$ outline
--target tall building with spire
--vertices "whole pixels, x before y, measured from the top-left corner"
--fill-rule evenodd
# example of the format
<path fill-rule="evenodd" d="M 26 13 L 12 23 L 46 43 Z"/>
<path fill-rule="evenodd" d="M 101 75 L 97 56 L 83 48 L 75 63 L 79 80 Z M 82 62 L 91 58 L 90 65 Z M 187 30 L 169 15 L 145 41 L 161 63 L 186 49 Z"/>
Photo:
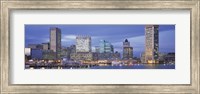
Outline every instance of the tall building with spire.
<path fill-rule="evenodd" d="M 52 27 L 51 29 L 50 27 L 50 50 L 54 50 L 52 51 L 55 53 L 56 59 L 59 59 L 61 54 L 61 30 L 60 29 L 56 27 Z"/>
<path fill-rule="evenodd" d="M 159 62 L 158 58 L 159 56 L 158 57 L 159 51 L 159 26 L 157 25 L 149 25 L 145 26 L 145 62 L 143 63 L 157 63 Z"/>
<path fill-rule="evenodd" d="M 133 47 L 130 46 L 130 42 L 126 39 L 125 40 L 123 43 L 123 59 L 133 59 Z"/>

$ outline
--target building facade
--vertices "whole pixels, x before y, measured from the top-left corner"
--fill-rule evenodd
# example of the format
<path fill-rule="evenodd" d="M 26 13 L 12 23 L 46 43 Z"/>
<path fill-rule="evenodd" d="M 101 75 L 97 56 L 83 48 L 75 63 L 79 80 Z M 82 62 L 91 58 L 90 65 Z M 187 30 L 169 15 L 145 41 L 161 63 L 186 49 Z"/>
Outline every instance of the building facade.
<path fill-rule="evenodd" d="M 111 43 L 105 40 L 100 40 L 99 48 L 99 52 L 102 53 L 113 53 L 114 51 L 113 45 L 111 45 Z"/>
<path fill-rule="evenodd" d="M 123 43 L 123 47 L 130 47 L 130 41 L 129 43 L 127 39 L 125 39 L 125 41 Z"/>
<path fill-rule="evenodd" d="M 70 48 L 70 53 L 76 53 L 76 45 L 71 45 Z"/>
<path fill-rule="evenodd" d="M 25 54 L 26 56 L 30 56 L 31 54 L 31 48 L 25 48 Z"/>
<path fill-rule="evenodd" d="M 61 58 L 65 58 L 69 59 L 69 55 L 68 54 L 70 51 L 69 47 L 61 47 Z"/>
<path fill-rule="evenodd" d="M 91 52 L 91 37 L 89 36 L 77 36 L 76 39 L 76 52 Z"/>
<path fill-rule="evenodd" d="M 113 58 L 113 53 L 98 53 L 98 59 L 101 60 L 112 60 Z"/>
<path fill-rule="evenodd" d="M 158 31 L 159 27 L 158 25 L 148 25 L 146 26 L 145 27 L 145 63 L 159 63 L 159 58 L 158 60 L 159 56 L 159 29 Z"/>
<path fill-rule="evenodd" d="M 95 51 L 96 53 L 100 53 L 100 47 L 99 46 L 95 46 Z"/>
<path fill-rule="evenodd" d="M 115 51 L 114 55 L 113 53 L 113 58 L 116 60 L 120 60 L 121 58 L 120 53 L 117 51 Z"/>
<path fill-rule="evenodd" d="M 126 39 L 125 40 L 123 43 L 123 59 L 133 59 L 133 47 L 130 46 L 130 42 Z"/>
<path fill-rule="evenodd" d="M 140 55 L 140 59 L 141 63 L 144 63 L 145 61 L 145 52 L 142 52 Z"/>
<path fill-rule="evenodd" d="M 50 50 L 53 50 L 56 54 L 56 59 L 59 59 L 61 54 L 61 30 L 59 28 L 53 27 L 54 28 L 50 28 Z"/>
<path fill-rule="evenodd" d="M 77 52 L 79 53 L 74 53 L 70 54 L 71 59 L 73 60 L 80 61 L 78 60 L 88 61 L 97 60 L 98 58 L 96 57 L 98 57 L 96 53 L 88 52 Z"/>
<path fill-rule="evenodd" d="M 55 52 L 52 50 L 43 50 L 42 53 L 42 58 L 45 60 L 52 60 L 56 59 L 56 52 Z"/>
<path fill-rule="evenodd" d="M 49 43 L 42 43 L 43 49 L 44 50 L 49 50 L 50 48 L 50 47 Z"/>
<path fill-rule="evenodd" d="M 34 60 L 40 60 L 44 58 L 42 58 L 43 56 L 42 51 L 44 50 L 40 49 L 31 49 L 31 58 Z"/>
<path fill-rule="evenodd" d="M 166 54 L 164 62 L 167 63 L 175 63 L 175 53 L 173 52 L 169 53 Z"/>

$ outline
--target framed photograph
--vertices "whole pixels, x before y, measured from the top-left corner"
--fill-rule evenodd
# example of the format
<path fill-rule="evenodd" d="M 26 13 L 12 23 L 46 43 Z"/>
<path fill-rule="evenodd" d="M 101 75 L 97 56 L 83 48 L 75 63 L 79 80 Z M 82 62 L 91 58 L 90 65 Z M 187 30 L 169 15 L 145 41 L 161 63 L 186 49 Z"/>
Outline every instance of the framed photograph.
<path fill-rule="evenodd" d="M 196 94 L 200 93 L 200 82 L 199 45 L 200 41 L 199 36 L 199 7 L 199 0 L 193 1 L 176 0 L 172 1 L 158 0 L 132 1 L 128 0 L 122 1 L 115 0 L 107 1 L 92 1 L 88 0 L 80 1 L 63 0 L 51 1 L 46 1 L 30 0 L 26 1 L 20 0 L 15 0 L 11 1 L 1 1 L 1 54 L 0 81 L 1 93 L 90 93 L 177 93 L 192 93 Z"/>
<path fill-rule="evenodd" d="M 128 25 L 120 24 L 116 25 L 104 24 L 85 24 L 61 25 L 39 25 L 36 24 L 32 25 L 25 25 L 25 69 L 175 69 L 175 25 Z M 167 38 L 166 35 L 170 35 Z"/>

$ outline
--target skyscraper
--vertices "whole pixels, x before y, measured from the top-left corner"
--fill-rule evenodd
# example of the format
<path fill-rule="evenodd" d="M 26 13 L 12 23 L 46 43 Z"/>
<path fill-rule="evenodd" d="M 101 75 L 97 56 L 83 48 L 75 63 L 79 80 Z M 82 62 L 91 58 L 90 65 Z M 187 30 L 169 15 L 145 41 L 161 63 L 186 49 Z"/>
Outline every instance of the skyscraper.
<path fill-rule="evenodd" d="M 158 52 L 159 48 L 159 30 L 158 32 L 159 26 L 157 25 L 148 25 L 146 26 L 145 27 L 145 63 L 157 63 L 159 62 L 158 58 L 159 50 Z"/>
<path fill-rule="evenodd" d="M 50 27 L 50 50 L 54 50 L 52 51 L 55 52 L 57 60 L 58 58 L 59 60 L 61 53 L 61 30 L 60 29 L 56 27 L 52 27 L 51 29 Z"/>
<path fill-rule="evenodd" d="M 130 41 L 129 43 L 127 39 L 125 39 L 125 41 L 123 43 L 123 47 L 130 47 Z"/>
<path fill-rule="evenodd" d="M 123 43 L 123 59 L 133 59 L 133 47 L 130 46 L 130 42 L 126 39 L 125 40 Z"/>
<path fill-rule="evenodd" d="M 76 39 L 76 52 L 91 52 L 91 37 L 89 36 L 77 36 Z"/>
<path fill-rule="evenodd" d="M 100 46 L 99 51 L 101 53 L 113 53 L 114 51 L 113 45 L 111 45 L 111 43 L 105 40 L 100 40 L 100 42 L 99 46 L 100 44 L 99 48 Z"/>

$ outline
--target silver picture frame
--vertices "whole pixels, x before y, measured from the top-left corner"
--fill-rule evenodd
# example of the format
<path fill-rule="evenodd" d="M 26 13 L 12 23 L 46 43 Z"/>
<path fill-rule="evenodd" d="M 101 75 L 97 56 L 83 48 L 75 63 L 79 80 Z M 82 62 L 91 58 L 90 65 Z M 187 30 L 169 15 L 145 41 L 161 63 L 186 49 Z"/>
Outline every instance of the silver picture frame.
<path fill-rule="evenodd" d="M 198 0 L 137 0 L 139 1 L 133 0 L 98 0 L 100 1 L 94 0 L 36 0 L 0 0 L 1 4 L 1 16 L 0 18 L 1 22 L 0 29 L 1 27 L 0 38 L 0 43 L 1 49 L 0 51 L 1 55 L 0 56 L 1 60 L 0 65 L 0 92 L 4 94 L 13 93 L 23 93 L 27 94 L 34 93 L 70 93 L 68 94 L 77 93 L 106 93 L 104 94 L 111 93 L 137 93 L 135 94 L 142 93 L 182 93 L 199 94 L 200 92 L 200 49 L 199 51 L 200 45 L 200 35 L 199 31 L 200 21 L 199 16 L 200 18 L 200 1 Z M 10 45 L 10 15 L 13 10 L 24 10 L 29 10 L 72 10 L 130 10 L 178 10 L 190 10 L 190 20 L 191 24 L 190 25 L 191 29 L 190 34 L 191 34 L 190 39 L 190 60 L 191 68 L 190 72 L 191 78 L 190 77 L 191 83 L 189 84 L 184 84 L 180 85 L 172 84 L 140 84 L 104 84 L 94 85 L 88 84 L 84 85 L 80 84 L 67 84 L 63 85 L 59 84 L 50 84 L 46 85 L 42 84 L 26 84 L 22 85 L 22 84 L 17 85 L 9 83 L 10 75 L 11 71 L 10 70 L 10 48 L 12 48 Z"/>

